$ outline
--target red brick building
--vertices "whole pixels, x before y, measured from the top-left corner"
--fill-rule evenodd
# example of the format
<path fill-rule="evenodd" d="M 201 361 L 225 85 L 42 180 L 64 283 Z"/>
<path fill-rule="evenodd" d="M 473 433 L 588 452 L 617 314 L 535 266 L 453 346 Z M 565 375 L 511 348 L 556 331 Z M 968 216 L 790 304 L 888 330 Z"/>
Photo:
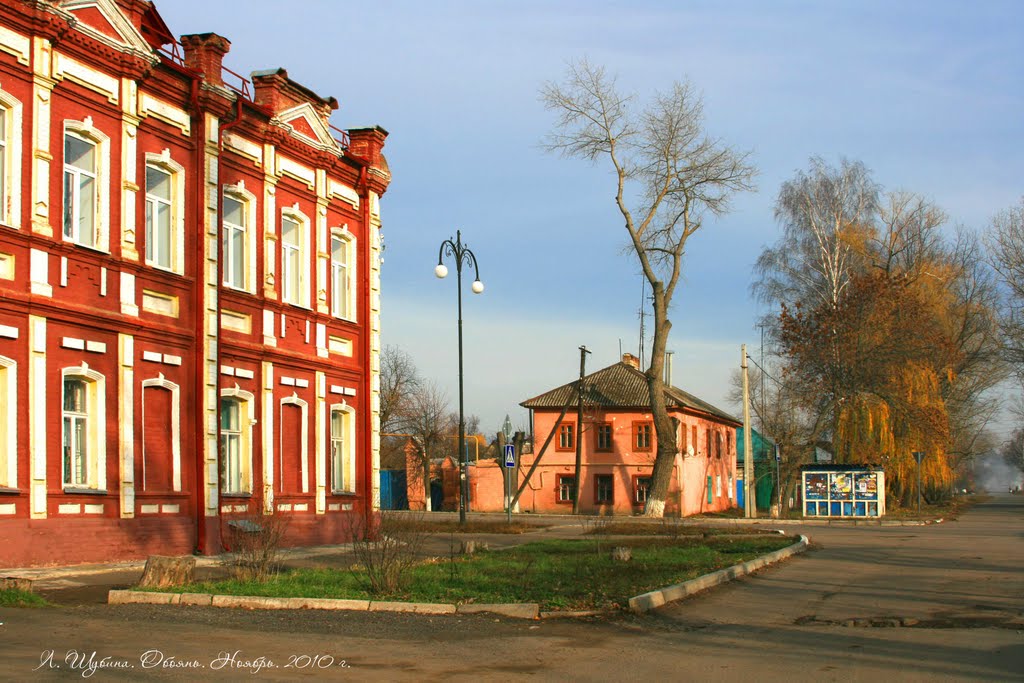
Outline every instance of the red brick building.
<path fill-rule="evenodd" d="M 379 201 L 391 178 L 382 153 L 386 132 L 379 128 L 337 131 L 328 120 L 338 104 L 301 86 L 282 69 L 254 73 L 249 82 L 222 67 L 230 42 L 214 33 L 174 38 L 151 3 L 144 0 L 8 0 L 0 5 L 0 547 L 0 566 L 91 561 L 161 554 L 222 551 L 231 519 L 286 514 L 292 545 L 344 541 L 353 517 L 372 511 L 378 465 L 378 389 L 380 236 Z"/>

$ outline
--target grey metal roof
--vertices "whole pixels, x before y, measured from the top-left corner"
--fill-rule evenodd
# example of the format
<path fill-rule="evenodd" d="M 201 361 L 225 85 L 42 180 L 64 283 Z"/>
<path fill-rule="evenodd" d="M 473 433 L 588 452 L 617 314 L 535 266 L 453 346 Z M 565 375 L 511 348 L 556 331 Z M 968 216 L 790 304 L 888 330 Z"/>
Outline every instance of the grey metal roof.
<path fill-rule="evenodd" d="M 584 377 L 584 405 L 592 407 L 650 409 L 650 401 L 646 375 L 627 363 L 619 362 Z M 742 424 L 737 418 L 683 390 L 673 386 L 666 386 L 665 394 L 668 407 L 706 413 L 725 421 Z M 535 409 L 551 408 L 560 409 L 568 403 L 576 403 L 576 380 L 520 403 L 524 408 Z"/>

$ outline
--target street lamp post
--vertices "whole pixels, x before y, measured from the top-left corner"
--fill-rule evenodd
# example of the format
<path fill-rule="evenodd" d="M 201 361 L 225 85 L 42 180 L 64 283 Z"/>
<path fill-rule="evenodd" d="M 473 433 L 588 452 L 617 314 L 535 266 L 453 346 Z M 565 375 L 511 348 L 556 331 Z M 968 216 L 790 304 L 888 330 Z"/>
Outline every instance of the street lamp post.
<path fill-rule="evenodd" d="M 465 446 L 464 397 L 463 361 L 461 276 L 463 264 L 472 265 L 475 273 L 475 278 L 471 286 L 472 293 L 479 294 L 483 292 L 484 286 L 479 277 L 479 270 L 475 255 L 461 241 L 461 231 L 457 231 L 456 240 L 446 239 L 440 245 L 438 263 L 434 271 L 437 278 L 445 278 L 449 271 L 442 261 L 445 255 L 454 257 L 457 275 L 458 322 L 459 399 L 459 452 L 460 474 L 460 499 L 459 504 L 460 524 L 465 525 L 468 505 L 468 495 L 467 462 Z"/>

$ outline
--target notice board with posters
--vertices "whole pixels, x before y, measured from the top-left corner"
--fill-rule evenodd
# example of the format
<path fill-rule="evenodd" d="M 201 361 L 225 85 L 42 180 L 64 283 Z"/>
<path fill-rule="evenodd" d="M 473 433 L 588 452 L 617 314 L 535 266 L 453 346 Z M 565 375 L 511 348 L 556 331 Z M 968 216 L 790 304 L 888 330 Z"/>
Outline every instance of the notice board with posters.
<path fill-rule="evenodd" d="M 801 472 L 802 480 L 803 507 L 804 517 L 847 517 L 876 518 L 885 515 L 885 497 L 884 474 L 882 470 L 869 465 L 831 464 L 804 465 Z"/>

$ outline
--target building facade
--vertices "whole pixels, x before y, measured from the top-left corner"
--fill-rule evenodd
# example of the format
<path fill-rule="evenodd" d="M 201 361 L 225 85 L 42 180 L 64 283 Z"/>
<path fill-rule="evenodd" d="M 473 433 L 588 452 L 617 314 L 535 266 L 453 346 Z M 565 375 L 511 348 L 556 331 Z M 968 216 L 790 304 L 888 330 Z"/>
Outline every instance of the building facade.
<path fill-rule="evenodd" d="M 240 77 L 222 66 L 231 43 L 217 34 L 186 35 L 177 41 L 148 0 L 8 0 L 0 8 L 0 431 L 0 566 L 77 562 L 224 550 L 232 521 L 279 514 L 288 518 L 287 542 L 296 545 L 344 541 L 355 517 L 372 513 L 378 458 L 378 375 L 381 240 L 379 201 L 391 178 L 382 150 L 387 133 L 381 127 L 339 131 L 328 121 L 338 102 L 311 92 L 279 69 Z"/>
<path fill-rule="evenodd" d="M 637 514 L 644 509 L 658 446 L 646 380 L 634 356 L 625 353 L 623 361 L 586 376 L 583 381 L 584 419 L 578 425 L 575 382 L 566 384 L 520 404 L 532 411 L 533 453 L 522 455 L 515 472 L 520 486 L 535 462 L 537 466 L 519 500 L 519 509 L 535 512 L 571 513 L 575 491 L 575 456 L 578 439 L 581 452 L 580 511 L 586 514 Z M 735 430 L 741 423 L 723 411 L 672 385 L 664 390 L 669 414 L 676 422 L 678 447 L 666 504 L 666 514 L 684 516 L 734 508 L 736 464 Z M 479 492 L 472 504 L 474 510 L 502 509 L 501 467 L 471 467 L 471 489 Z M 541 452 L 542 445 L 551 438 L 547 449 Z M 569 409 L 559 418 L 566 404 Z"/>

